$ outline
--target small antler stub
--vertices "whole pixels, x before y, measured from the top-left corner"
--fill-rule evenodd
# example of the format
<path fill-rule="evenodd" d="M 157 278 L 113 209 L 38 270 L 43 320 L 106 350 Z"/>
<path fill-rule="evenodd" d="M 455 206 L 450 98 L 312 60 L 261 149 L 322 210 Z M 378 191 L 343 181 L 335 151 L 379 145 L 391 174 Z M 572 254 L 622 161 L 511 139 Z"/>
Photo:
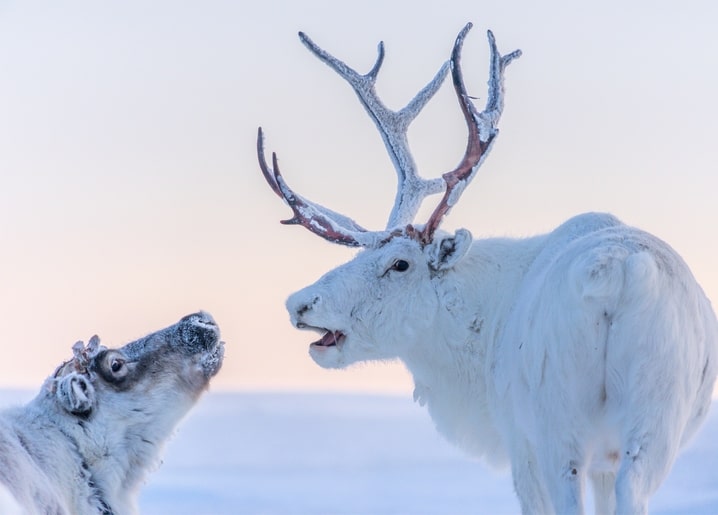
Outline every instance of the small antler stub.
<path fill-rule="evenodd" d="M 78 341 L 72 346 L 73 356 L 70 360 L 66 361 L 56 368 L 52 378 L 61 377 L 70 372 L 76 372 L 81 374 L 85 374 L 89 373 L 89 368 L 90 364 L 94 358 L 103 348 L 100 344 L 100 339 L 97 335 L 93 335 L 86 346 L 83 341 Z"/>

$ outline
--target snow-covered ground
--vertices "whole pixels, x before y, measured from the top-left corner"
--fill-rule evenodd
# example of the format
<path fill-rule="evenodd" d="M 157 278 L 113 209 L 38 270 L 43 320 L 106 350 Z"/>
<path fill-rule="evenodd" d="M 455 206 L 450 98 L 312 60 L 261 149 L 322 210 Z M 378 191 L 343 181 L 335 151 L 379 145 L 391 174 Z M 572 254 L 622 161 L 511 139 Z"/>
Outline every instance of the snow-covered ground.
<path fill-rule="evenodd" d="M 205 396 L 182 424 L 167 448 L 163 465 L 150 477 L 141 497 L 141 512 L 147 515 L 182 514 L 203 515 L 240 514 L 409 514 L 516 513 L 518 509 L 508 472 L 496 473 L 481 463 L 469 459 L 438 437 L 426 412 L 407 397 L 337 394 L 265 393 L 212 393 Z M 651 502 L 651 512 L 669 514 L 718 514 L 718 472 L 713 468 L 718 459 L 718 407 L 714 407 L 707 422 L 698 435 L 682 453 L 671 474 Z M 0 406 L 28 400 L 32 393 L 0 392 Z"/>

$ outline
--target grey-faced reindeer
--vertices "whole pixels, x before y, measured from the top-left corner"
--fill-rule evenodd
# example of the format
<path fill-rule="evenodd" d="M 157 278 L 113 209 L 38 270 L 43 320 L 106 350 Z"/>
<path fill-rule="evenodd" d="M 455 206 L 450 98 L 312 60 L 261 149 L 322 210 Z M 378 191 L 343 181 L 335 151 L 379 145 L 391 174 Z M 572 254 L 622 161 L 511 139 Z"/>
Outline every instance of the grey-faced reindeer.
<path fill-rule="evenodd" d="M 718 324 L 711 305 L 681 257 L 667 244 L 606 214 L 589 213 L 574 217 L 548 234 L 524 239 L 474 239 L 465 228 L 448 235 L 437 228 L 472 179 L 494 142 L 504 101 L 503 70 L 520 52 L 500 56 L 491 31 L 489 93 L 485 109 L 479 113 L 466 92 L 459 60 L 468 24 L 456 38 L 451 59 L 406 107 L 396 113 L 384 107 L 373 88 L 383 57 L 383 46 L 372 70 L 363 76 L 323 50 L 300 32 L 301 41 L 318 57 L 349 82 L 380 131 L 399 178 L 398 193 L 385 230 L 367 231 L 352 220 L 297 195 L 285 182 L 274 154 L 271 168 L 265 160 L 261 128 L 257 139 L 261 170 L 272 189 L 293 209 L 294 217 L 283 223 L 300 224 L 329 241 L 364 249 L 353 260 L 327 273 L 314 284 L 291 295 L 286 303 L 293 325 L 322 335 L 310 347 L 310 356 L 323 368 L 342 368 L 359 361 L 401 359 L 414 377 L 416 400 L 426 405 L 439 431 L 458 446 L 495 464 L 510 463 L 516 492 L 524 513 L 582 513 L 585 477 L 592 482 L 597 513 L 645 514 L 649 498 L 666 476 L 682 444 L 699 428 L 709 408 L 718 366 Z M 419 177 L 405 136 L 409 124 L 438 89 L 449 69 L 469 133 L 467 149 L 459 167 L 434 180 Z M 425 224 L 412 224 L 419 205 L 426 195 L 443 192 L 443 197 Z"/>
<path fill-rule="evenodd" d="M 73 348 L 74 357 L 61 365 L 47 380 L 37 397 L 25 406 L 0 412 L 0 513 L 7 515 L 55 514 L 60 515 L 116 515 L 136 513 L 138 491 L 148 472 L 157 466 L 163 446 L 177 424 L 207 388 L 210 380 L 221 368 L 225 344 L 219 340 L 219 328 L 209 314 L 201 312 L 183 317 L 178 323 L 116 349 L 103 347 L 95 335 L 86 345 L 79 341 Z"/>

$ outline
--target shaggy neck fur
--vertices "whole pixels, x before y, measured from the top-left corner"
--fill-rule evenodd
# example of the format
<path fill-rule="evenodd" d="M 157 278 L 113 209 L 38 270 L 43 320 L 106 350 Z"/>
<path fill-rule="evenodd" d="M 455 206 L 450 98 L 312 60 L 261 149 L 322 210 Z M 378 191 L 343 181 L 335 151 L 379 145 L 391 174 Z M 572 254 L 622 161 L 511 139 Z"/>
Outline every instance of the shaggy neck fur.
<path fill-rule="evenodd" d="M 413 376 L 415 384 L 414 399 L 427 408 L 438 429 L 447 439 L 473 455 L 482 458 L 495 465 L 503 465 L 506 461 L 505 451 L 488 400 L 492 348 L 503 327 L 503 322 L 511 308 L 510 303 L 530 264 L 541 249 L 543 237 L 520 240 L 520 249 L 516 240 L 490 239 L 476 241 L 470 252 L 461 263 L 433 281 L 435 292 L 438 297 L 437 330 L 431 333 L 441 335 L 439 340 L 417 341 L 402 359 Z M 479 273 L 462 273 L 463 266 L 482 271 Z"/>
<path fill-rule="evenodd" d="M 50 478 L 49 484 L 61 485 L 59 494 L 65 498 L 66 506 L 59 513 L 113 515 L 137 513 L 136 496 L 127 494 L 136 492 L 146 472 L 158 458 L 161 446 L 145 438 L 139 447 L 135 440 L 140 436 L 133 436 L 131 428 L 117 435 L 98 427 L 94 421 L 62 412 L 51 398 L 43 392 L 24 409 L 17 412 L 18 423 L 15 429 L 22 440 L 28 442 L 36 441 L 36 438 L 68 442 L 67 445 L 57 445 L 52 448 L 52 456 L 26 446 L 26 451 L 36 460 L 43 473 Z M 55 418 L 45 416 L 49 411 L 56 412 Z M 64 419 L 64 423 L 57 423 L 52 419 Z M 31 438 L 33 432 L 38 436 Z M 78 442 L 89 442 L 82 445 Z"/>

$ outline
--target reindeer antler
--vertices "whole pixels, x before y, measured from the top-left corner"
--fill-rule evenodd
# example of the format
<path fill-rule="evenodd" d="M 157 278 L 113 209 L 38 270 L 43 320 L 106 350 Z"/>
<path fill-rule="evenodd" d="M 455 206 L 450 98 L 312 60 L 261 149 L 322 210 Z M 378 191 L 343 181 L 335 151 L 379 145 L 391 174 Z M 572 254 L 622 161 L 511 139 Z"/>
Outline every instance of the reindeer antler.
<path fill-rule="evenodd" d="M 444 63 L 433 79 L 400 111 L 391 111 L 378 98 L 374 85 L 384 57 L 384 45 L 379 43 L 377 61 L 367 74 L 361 75 L 343 62 L 320 48 L 303 33 L 299 33 L 300 39 L 308 49 L 346 80 L 352 87 L 379 130 L 397 172 L 398 186 L 394 205 L 385 231 L 368 231 L 349 218 L 299 196 L 285 182 L 279 170 L 276 154 L 272 154 L 272 168 L 268 166 L 264 154 L 262 128 L 258 132 L 257 148 L 260 166 L 265 178 L 274 192 L 292 208 L 294 217 L 281 223 L 301 225 L 327 240 L 345 245 L 371 247 L 398 234 L 407 234 L 417 238 L 424 244 L 428 243 L 444 217 L 456 202 L 487 154 L 498 131 L 496 127 L 503 107 L 503 70 L 510 61 L 521 54 L 518 50 L 504 57 L 498 53 L 492 33 L 488 31 L 491 50 L 491 67 L 489 83 L 489 96 L 485 110 L 478 114 L 466 91 L 459 62 L 464 38 L 472 26 L 469 22 L 462 30 L 456 40 L 450 61 Z M 410 124 L 443 83 L 450 67 L 454 86 L 469 129 L 467 149 L 461 164 L 454 170 L 437 179 L 424 179 L 419 176 L 408 145 L 407 132 Z M 425 196 L 443 192 L 444 197 L 422 230 L 417 232 L 410 226 Z"/>
<path fill-rule="evenodd" d="M 87 374 L 89 366 L 92 360 L 102 348 L 100 344 L 100 338 L 96 335 L 92 335 L 86 347 L 83 341 L 78 341 L 72 346 L 73 353 L 73 357 L 69 360 L 62 363 L 55 371 L 52 377 L 55 378 L 60 377 L 70 372 L 76 372 L 82 374 Z"/>
<path fill-rule="evenodd" d="M 468 23 L 457 37 L 452 54 L 452 80 L 469 132 L 466 152 L 461 162 L 453 171 L 442 174 L 446 187 L 443 198 L 420 233 L 420 239 L 424 244 L 429 243 L 443 218 L 458 201 L 460 196 L 471 181 L 488 153 L 499 131 L 497 125 L 503 110 L 504 99 L 503 76 L 504 69 L 512 60 L 521 56 L 521 50 L 516 50 L 502 57 L 498 51 L 493 33 L 489 30 L 487 34 L 491 51 L 489 85 L 489 92 L 485 109 L 479 113 L 467 93 L 460 64 L 461 52 L 465 36 L 472 27 L 472 23 Z"/>
<path fill-rule="evenodd" d="M 440 178 L 428 180 L 419 177 L 408 143 L 407 132 L 410 124 L 439 89 L 443 82 L 449 69 L 449 61 L 445 62 L 431 81 L 401 110 L 393 111 L 385 106 L 375 91 L 375 83 L 384 58 L 384 42 L 379 42 L 377 59 L 371 70 L 366 75 L 361 75 L 340 60 L 318 47 L 308 36 L 300 31 L 299 36 L 301 40 L 310 51 L 347 81 L 356 93 L 360 101 L 378 128 L 395 168 L 398 178 L 398 186 L 394 206 L 385 228 L 389 230 L 406 225 L 412 221 L 424 197 L 443 191 L 444 185 Z"/>
<path fill-rule="evenodd" d="M 349 246 L 370 246 L 370 233 L 351 219 L 322 206 L 305 199 L 294 192 L 285 182 L 279 170 L 276 153 L 272 153 L 272 169 L 268 166 L 264 155 L 263 132 L 260 126 L 258 130 L 257 149 L 260 167 L 266 180 L 274 192 L 283 199 L 292 209 L 294 213 L 294 218 L 280 221 L 281 223 L 290 225 L 295 224 L 301 225 L 318 235 L 332 242 L 343 244 Z"/>

